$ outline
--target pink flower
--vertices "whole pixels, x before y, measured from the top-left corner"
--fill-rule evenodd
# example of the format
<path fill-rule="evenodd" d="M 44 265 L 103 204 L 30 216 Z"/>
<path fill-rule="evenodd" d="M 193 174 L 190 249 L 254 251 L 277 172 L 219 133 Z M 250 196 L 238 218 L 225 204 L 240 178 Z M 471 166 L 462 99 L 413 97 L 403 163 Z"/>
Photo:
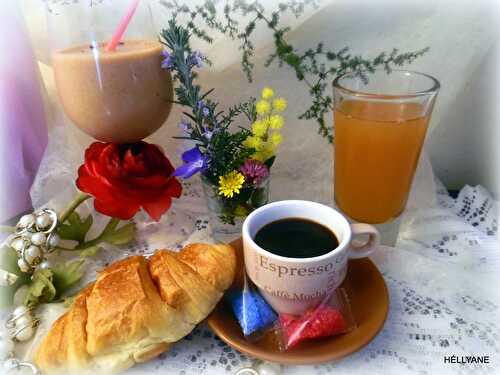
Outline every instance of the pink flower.
<path fill-rule="evenodd" d="M 256 186 L 260 185 L 269 175 L 269 170 L 267 166 L 263 163 L 257 160 L 251 159 L 245 161 L 245 163 L 241 166 L 239 170 L 245 176 L 245 181 L 252 184 Z"/>

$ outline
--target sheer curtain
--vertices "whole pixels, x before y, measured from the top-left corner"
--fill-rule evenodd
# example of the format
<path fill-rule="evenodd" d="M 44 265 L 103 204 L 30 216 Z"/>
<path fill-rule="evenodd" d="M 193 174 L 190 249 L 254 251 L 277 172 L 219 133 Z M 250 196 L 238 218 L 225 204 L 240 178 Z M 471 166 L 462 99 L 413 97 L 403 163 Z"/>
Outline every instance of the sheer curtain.
<path fill-rule="evenodd" d="M 2 3 L 2 9 L 0 15 L 0 87 L 0 224 L 29 209 L 31 205 L 29 193 L 30 187 L 37 172 L 38 166 L 47 142 L 47 133 L 42 94 L 36 62 L 20 8 L 15 0 L 7 0 Z"/>

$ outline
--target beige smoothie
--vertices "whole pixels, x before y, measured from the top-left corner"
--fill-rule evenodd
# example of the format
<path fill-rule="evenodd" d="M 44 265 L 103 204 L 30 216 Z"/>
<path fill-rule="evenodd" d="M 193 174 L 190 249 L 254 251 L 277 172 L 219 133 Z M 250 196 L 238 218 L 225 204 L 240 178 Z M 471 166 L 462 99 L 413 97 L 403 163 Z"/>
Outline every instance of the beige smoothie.
<path fill-rule="evenodd" d="M 84 132 L 101 141 L 124 143 L 136 142 L 150 135 L 158 129 L 166 119 L 170 111 L 173 92 L 171 76 L 169 72 L 161 68 L 162 53 L 162 45 L 156 41 L 144 40 L 124 40 L 113 52 L 106 52 L 104 43 L 97 46 L 83 45 L 57 51 L 53 54 L 53 63 L 57 88 L 66 114 Z"/>

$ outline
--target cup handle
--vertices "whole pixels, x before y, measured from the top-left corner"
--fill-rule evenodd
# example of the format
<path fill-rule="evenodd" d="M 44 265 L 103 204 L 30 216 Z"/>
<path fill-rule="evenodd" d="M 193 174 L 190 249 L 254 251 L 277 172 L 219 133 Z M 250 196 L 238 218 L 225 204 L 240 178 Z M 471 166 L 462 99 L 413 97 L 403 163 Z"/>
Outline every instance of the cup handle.
<path fill-rule="evenodd" d="M 380 244 L 380 235 L 377 229 L 373 226 L 368 224 L 355 223 L 351 225 L 352 237 L 351 241 L 349 254 L 349 258 L 354 259 L 366 257 L 370 255 Z M 355 244 L 355 237 L 363 234 L 368 235 L 368 241 L 365 243 L 359 246 Z"/>

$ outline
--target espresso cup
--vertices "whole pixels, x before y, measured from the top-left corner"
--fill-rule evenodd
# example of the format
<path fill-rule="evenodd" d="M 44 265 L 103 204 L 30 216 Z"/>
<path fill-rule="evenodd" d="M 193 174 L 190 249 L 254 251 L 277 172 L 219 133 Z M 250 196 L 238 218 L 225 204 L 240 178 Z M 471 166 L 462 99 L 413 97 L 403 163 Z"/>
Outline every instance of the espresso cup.
<path fill-rule="evenodd" d="M 378 246 L 380 242 L 380 236 L 378 232 L 372 225 L 355 223 L 351 225 L 343 215 L 331 207 L 310 201 L 292 200 L 284 200 L 265 205 L 252 212 L 244 221 L 242 231 L 245 264 L 247 275 L 258 288 L 262 295 L 275 311 L 280 313 L 299 314 L 318 303 L 330 292 L 339 287 L 347 275 L 348 259 L 353 258 L 361 258 L 370 255 Z M 287 218 L 301 218 L 313 221 L 326 227 L 335 234 L 339 242 L 338 247 L 321 256 L 306 258 L 293 258 L 276 255 L 257 245 L 254 240 L 257 233 L 264 226 L 272 222 Z M 361 235 L 369 237 L 363 244 L 359 245 Z"/>

